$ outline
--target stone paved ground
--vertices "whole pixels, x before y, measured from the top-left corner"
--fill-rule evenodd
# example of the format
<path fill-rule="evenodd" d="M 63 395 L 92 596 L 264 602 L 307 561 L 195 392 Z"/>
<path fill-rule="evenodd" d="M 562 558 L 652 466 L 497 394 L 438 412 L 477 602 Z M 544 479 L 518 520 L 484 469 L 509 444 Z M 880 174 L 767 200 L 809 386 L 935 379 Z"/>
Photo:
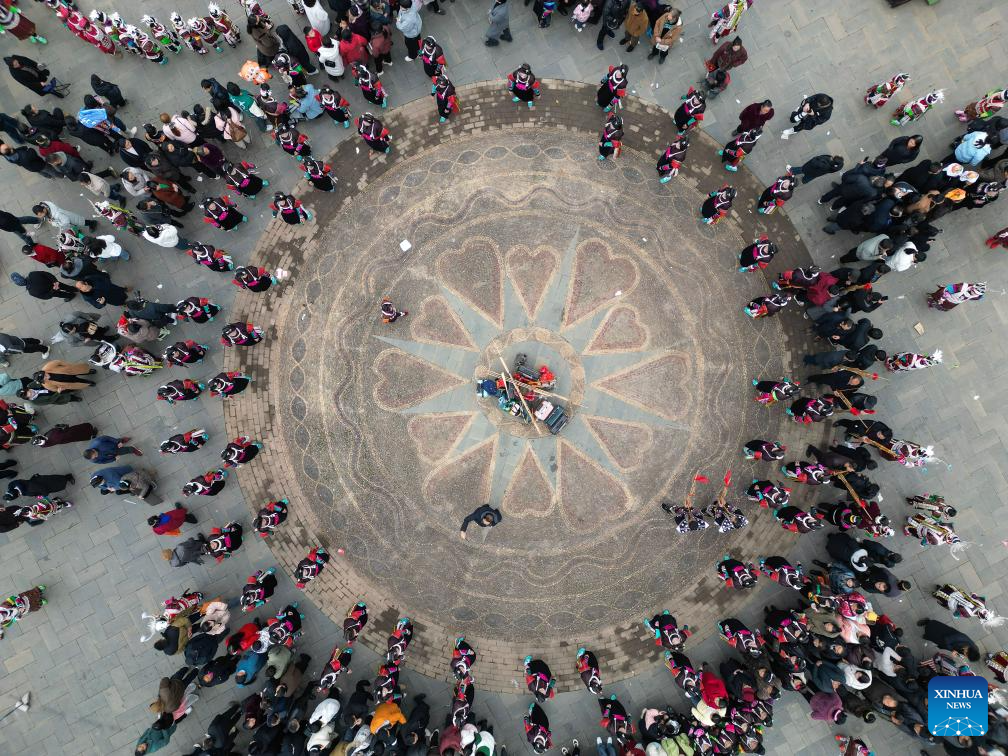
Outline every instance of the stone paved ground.
<path fill-rule="evenodd" d="M 94 754 L 125 753 L 151 718 L 146 710 L 159 678 L 175 667 L 138 642 L 138 614 L 165 596 L 191 586 L 227 593 L 271 555 L 255 540 L 225 565 L 169 571 L 156 553 L 161 546 L 143 523 L 147 507 L 75 491 L 78 508 L 41 527 L 0 536 L 0 594 L 41 582 L 50 586 L 52 603 L 9 632 L 2 644 L 1 702 L 5 706 L 27 689 L 36 697 L 31 714 L 10 717 L 0 730 L 0 751 L 13 753 Z M 902 496 L 926 490 L 955 491 L 959 532 L 979 543 L 962 562 L 921 549 L 906 539 L 896 541 L 906 556 L 902 569 L 924 587 L 949 579 L 979 590 L 1004 611 L 999 580 L 1004 576 L 1005 426 L 997 389 L 1004 381 L 1004 349 L 996 339 L 1006 320 L 1004 260 L 981 245 L 984 237 L 1004 224 L 999 204 L 978 214 L 950 218 L 925 267 L 884 281 L 891 300 L 876 320 L 885 330 L 884 349 L 945 349 L 946 366 L 893 379 L 879 389 L 884 418 L 910 439 L 936 443 L 947 465 L 921 471 L 885 470 L 886 499 L 899 514 Z M 943 85 L 950 101 L 920 124 L 927 156 L 940 157 L 959 130 L 950 110 L 1004 82 L 991 78 L 1005 53 L 1006 6 L 989 0 L 928 6 L 916 1 L 894 11 L 880 0 L 835 4 L 762 0 L 747 16 L 742 30 L 751 61 L 734 75 L 732 89 L 709 109 L 704 128 L 724 142 L 740 106 L 768 96 L 778 104 L 777 128 L 802 94 L 827 90 L 838 102 L 830 124 L 784 143 L 768 133 L 747 165 L 768 182 L 788 163 L 827 151 L 843 154 L 849 162 L 882 149 L 897 131 L 887 125 L 888 113 L 871 111 L 859 103 L 863 87 L 903 69 L 913 74 L 912 92 Z M 446 48 L 456 84 L 496 78 L 527 59 L 540 75 L 594 81 L 620 56 L 613 42 L 600 54 L 589 31 L 576 36 L 560 16 L 549 31 L 535 29 L 531 14 L 517 4 L 512 8 L 515 42 L 488 52 L 481 42 L 484 4 L 458 0 L 445 17 L 427 18 L 424 30 L 436 34 Z M 151 401 L 153 380 L 126 383 L 106 377 L 81 406 L 44 410 L 48 423 L 90 419 L 105 432 L 132 435 L 149 453 L 170 432 L 199 424 L 212 428 L 214 442 L 196 458 L 158 463 L 165 497 L 205 463 L 208 468 L 223 442 L 220 406 L 208 401 L 169 407 Z M 229 79 L 244 57 L 228 52 L 218 58 L 173 60 L 168 68 L 114 60 L 102 74 L 120 83 L 132 102 L 123 115 L 139 122 L 190 105 L 202 74 Z M 684 2 L 685 39 L 662 68 L 645 63 L 643 47 L 628 56 L 637 95 L 669 107 L 697 76 L 710 49 L 702 29 L 714 2 Z M 189 293 L 209 294 L 226 307 L 233 296 L 226 279 L 131 240 L 134 261 L 109 266 L 118 277 L 168 301 Z M 42 51 L 18 44 L 16 52 L 41 58 L 61 78 L 77 82 L 71 94 L 79 102 L 91 66 L 105 65 L 96 52 L 68 38 L 37 4 L 25 9 L 53 43 Z M 804 702 L 791 696 L 781 703 L 766 742 L 770 753 L 820 754 L 832 747 L 828 728 L 809 722 Z M 87 207 L 72 187 L 30 177 L 6 167 L 4 208 L 24 215 L 38 199 L 52 199 L 76 211 Z M 844 252 L 850 238 L 825 238 L 816 199 L 826 182 L 800 193 L 787 212 L 822 265 Z M 598 730 L 596 706 L 585 693 L 570 693 L 548 704 L 557 743 L 576 733 L 586 745 Z M 60 307 L 25 298 L 7 283 L 1 291 L 0 322 L 4 330 L 23 333 L 26 323 L 38 324 L 36 335 L 53 332 Z M 943 315 L 926 310 L 922 296 L 939 282 L 988 279 L 991 291 L 986 300 Z M 474 710 L 493 719 L 508 746 L 522 743 L 518 721 L 525 697 L 480 694 Z M 645 703 L 678 698 L 661 667 L 612 688 L 632 711 Z M 206 695 L 165 753 L 179 753 L 234 693 L 225 686 Z M 36 456 L 29 448 L 14 453 L 26 473 L 60 468 L 89 473 L 88 465 L 64 446 Z M 384 78 L 394 106 L 427 94 L 422 73 L 399 60 Z M 306 601 L 307 648 L 320 662 L 337 639 L 335 627 Z M 294 184 L 288 160 L 253 132 L 254 157 L 280 187 Z M 222 495 L 198 509 L 202 524 L 220 523 L 247 510 L 232 484 Z M 925 593 L 915 590 L 889 608 L 907 626 L 935 609 Z M 891 728 L 876 726 L 866 730 L 878 754 L 909 753 L 910 743 Z M 268 218 L 259 202 L 247 228 L 225 239 L 240 261 Z M 11 113 L 27 102 L 28 92 L 4 78 L 0 90 L 2 109 Z M 409 692 L 429 691 L 444 711 L 445 685 L 408 674 Z M 972 624 L 968 629 L 986 650 L 1000 647 L 1008 641 L 1004 628 L 989 634 Z M 27 270 L 10 236 L 1 248 L 5 270 Z M 345 134 L 312 126 L 313 142 L 325 153 Z M 712 640 L 689 650 L 694 659 L 721 657 Z M 14 357 L 11 375 L 26 374 L 39 363 L 30 357 Z M 361 652 L 354 672 L 370 676 L 375 658 Z M 283 2 L 265 3 L 276 18 L 292 22 Z M 158 2 L 146 4 L 162 19 L 174 8 Z M 204 374 L 216 372 L 220 352 L 215 350 Z M 273 606 L 293 597 L 285 582 Z M 358 110 L 362 100 L 345 85 L 344 92 Z M 795 554 L 810 559 L 811 538 Z M 179 7 L 187 16 L 199 6 L 188 0 Z M 208 332 L 187 327 L 178 332 L 187 336 Z M 911 331 L 917 321 L 925 327 L 923 337 Z"/>

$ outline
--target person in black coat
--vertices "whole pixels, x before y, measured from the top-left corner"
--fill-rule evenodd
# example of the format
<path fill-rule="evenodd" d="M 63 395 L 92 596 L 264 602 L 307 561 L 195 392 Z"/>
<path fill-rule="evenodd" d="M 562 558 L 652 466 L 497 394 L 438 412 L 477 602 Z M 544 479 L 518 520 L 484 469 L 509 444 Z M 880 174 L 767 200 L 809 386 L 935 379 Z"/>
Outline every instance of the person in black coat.
<path fill-rule="evenodd" d="M 796 176 L 802 176 L 802 183 L 805 184 L 821 176 L 836 172 L 842 169 L 844 165 L 844 160 L 842 156 L 832 156 L 824 154 L 812 158 L 800 166 L 791 168 L 791 173 Z"/>
<path fill-rule="evenodd" d="M 145 169 L 145 160 L 152 150 L 151 146 L 147 142 L 142 139 L 136 139 L 127 137 L 119 139 L 117 146 L 119 156 L 127 166 L 132 168 Z"/>
<path fill-rule="evenodd" d="M 904 137 L 897 137 L 892 140 L 886 149 L 880 155 L 876 160 L 885 159 L 888 166 L 911 162 L 917 159 L 920 151 L 923 140 L 923 135 L 913 135 Z"/>
<path fill-rule="evenodd" d="M 850 313 L 866 312 L 872 312 L 889 299 L 876 291 L 861 288 L 843 295 L 838 300 L 838 304 L 845 310 Z"/>
<path fill-rule="evenodd" d="M 828 121 L 832 115 L 833 107 L 833 98 L 823 93 L 818 93 L 804 99 L 796 110 L 792 112 L 790 119 L 794 126 L 784 131 L 781 138 L 787 139 L 797 131 L 810 130 Z"/>
<path fill-rule="evenodd" d="M 425 730 L 430 721 L 430 707 L 424 700 L 426 694 L 419 694 L 414 697 L 413 707 L 405 724 L 401 726 L 398 735 L 401 743 L 408 749 L 422 742 L 425 738 Z"/>
<path fill-rule="evenodd" d="M 837 230 L 843 229 L 853 233 L 862 233 L 867 230 L 872 222 L 872 216 L 876 209 L 873 201 L 869 199 L 863 199 L 852 202 L 836 215 L 829 216 L 827 225 L 822 228 L 824 232 L 831 235 L 835 234 Z"/>
<path fill-rule="evenodd" d="M 969 660 L 974 662 L 980 660 L 980 652 L 978 647 L 968 636 L 952 627 L 933 619 L 921 619 L 917 624 L 923 628 L 923 636 L 925 640 L 935 643 L 941 649 L 957 652 L 966 656 Z"/>
<path fill-rule="evenodd" d="M 90 78 L 91 87 L 95 94 L 101 97 L 108 99 L 112 106 L 116 108 L 121 108 L 126 106 L 127 102 L 123 97 L 121 90 L 116 84 L 103 80 L 96 74 L 92 74 Z"/>
<path fill-rule="evenodd" d="M 355 717 L 364 717 L 371 709 L 371 703 L 373 696 L 369 690 L 371 684 L 370 681 L 362 679 L 357 682 L 355 689 L 347 701 L 340 714 L 342 723 L 348 727 L 352 725 Z M 354 735 L 350 735 L 348 739 L 352 739 Z"/>
<path fill-rule="evenodd" d="M 855 170 L 845 173 L 841 179 L 841 183 L 836 184 L 817 201 L 819 205 L 832 202 L 831 210 L 836 211 L 844 207 L 849 207 L 854 203 L 867 200 L 872 200 L 881 195 L 885 187 L 886 179 L 879 175 L 869 175 Z"/>
<path fill-rule="evenodd" d="M 8 162 L 28 171 L 51 177 L 56 174 L 33 147 L 26 146 L 12 147 L 0 141 L 0 153 Z"/>
<path fill-rule="evenodd" d="M 59 138 L 65 128 L 65 115 L 61 109 L 57 107 L 53 111 L 41 110 L 28 103 L 20 112 L 30 126 L 53 139 Z"/>
<path fill-rule="evenodd" d="M 933 161 L 929 159 L 925 159 L 902 172 L 897 178 L 897 182 L 904 182 L 913 186 L 919 193 L 924 194 L 932 190 L 942 190 L 946 189 L 948 176 L 944 173 L 943 166 L 940 161 Z"/>
<path fill-rule="evenodd" d="M 56 80 L 49 80 L 49 71 L 32 59 L 18 55 L 11 55 L 3 59 L 7 65 L 10 74 L 13 79 L 38 95 L 43 96 L 50 93 L 62 99 L 64 95 L 55 89 Z"/>
<path fill-rule="evenodd" d="M 863 385 L 863 378 L 852 371 L 842 369 L 835 372 L 829 373 L 816 374 L 809 376 L 808 382 L 828 386 L 835 392 L 844 391 L 855 390 Z"/>
<path fill-rule="evenodd" d="M 312 75 L 318 72 L 313 60 L 308 51 L 302 43 L 298 35 L 293 32 L 287 25 L 281 24 L 274 29 L 281 40 L 284 50 L 293 58 L 300 63 L 303 68 L 306 75 Z"/>
<path fill-rule="evenodd" d="M 85 276 L 75 284 L 76 289 L 81 292 L 82 298 L 95 308 L 100 309 L 107 305 L 120 306 L 125 305 L 130 289 L 113 283 L 107 273 L 100 272 Z"/>
<path fill-rule="evenodd" d="M 26 244 L 34 245 L 34 240 L 29 236 L 24 224 L 40 225 L 41 220 L 34 216 L 16 216 L 4 210 L 0 210 L 0 231 L 4 231 L 18 235 Z"/>
<path fill-rule="evenodd" d="M 201 667 L 213 661 L 222 635 L 201 632 L 193 634 L 187 643 L 184 652 L 186 663 L 191 666 Z"/>
<path fill-rule="evenodd" d="M 68 136 L 80 140 L 85 143 L 98 148 L 110 155 L 114 154 L 116 145 L 115 141 L 107 135 L 96 129 L 85 126 L 72 116 L 69 115 L 65 117 L 66 132 Z"/>
<path fill-rule="evenodd" d="M 241 659 L 239 655 L 226 653 L 209 662 L 201 668 L 198 680 L 200 687 L 212 687 L 228 681 L 234 673 Z"/>
<path fill-rule="evenodd" d="M 234 702 L 225 710 L 212 719 L 207 729 L 206 736 L 202 745 L 203 749 L 213 752 L 217 751 L 226 753 L 234 746 L 238 731 L 238 723 L 242 717 L 242 707 L 240 703 Z"/>
<path fill-rule="evenodd" d="M 44 475 L 36 474 L 28 479 L 14 479 L 8 484 L 6 492 L 3 497 L 6 501 L 15 500 L 21 496 L 34 497 L 46 496 L 53 493 L 63 491 L 67 485 L 75 483 L 75 477 L 71 474 L 64 474 Z"/>
<path fill-rule="evenodd" d="M 26 276 L 11 272 L 11 281 L 19 286 L 24 286 L 27 290 L 29 295 L 40 300 L 46 300 L 58 297 L 68 301 L 73 299 L 77 293 L 76 289 L 62 283 L 54 276 L 46 271 L 33 271 Z"/>

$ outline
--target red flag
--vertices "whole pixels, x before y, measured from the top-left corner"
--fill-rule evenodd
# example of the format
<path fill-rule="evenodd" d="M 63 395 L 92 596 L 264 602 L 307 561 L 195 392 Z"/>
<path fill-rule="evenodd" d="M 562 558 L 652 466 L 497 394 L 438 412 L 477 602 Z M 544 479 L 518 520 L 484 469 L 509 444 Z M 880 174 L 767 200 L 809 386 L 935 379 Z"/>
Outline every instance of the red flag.
<path fill-rule="evenodd" d="M 694 480 L 697 482 L 704 483 L 708 483 L 709 479 L 705 476 L 701 475 L 697 475 Z"/>
<path fill-rule="evenodd" d="M 725 475 L 724 478 L 724 485 L 728 486 L 729 484 L 730 486 L 731 478 L 731 472 L 732 471 L 728 470 Z"/>

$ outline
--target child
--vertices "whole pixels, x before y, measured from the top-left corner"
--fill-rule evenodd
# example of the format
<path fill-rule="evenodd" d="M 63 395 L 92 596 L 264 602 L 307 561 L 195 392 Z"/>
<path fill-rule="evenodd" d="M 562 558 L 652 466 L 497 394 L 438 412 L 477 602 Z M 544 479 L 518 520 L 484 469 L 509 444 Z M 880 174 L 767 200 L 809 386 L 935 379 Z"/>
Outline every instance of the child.
<path fill-rule="evenodd" d="M 578 33 L 582 32 L 590 17 L 593 11 L 592 3 L 588 0 L 580 0 L 571 11 L 571 19 Z"/>

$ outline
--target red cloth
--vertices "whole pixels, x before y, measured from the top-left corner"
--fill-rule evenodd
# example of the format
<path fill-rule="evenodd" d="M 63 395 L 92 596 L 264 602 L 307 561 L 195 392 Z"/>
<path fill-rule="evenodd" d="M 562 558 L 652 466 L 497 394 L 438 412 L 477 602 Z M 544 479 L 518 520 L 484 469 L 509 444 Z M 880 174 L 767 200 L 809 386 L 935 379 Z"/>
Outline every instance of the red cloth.
<path fill-rule="evenodd" d="M 259 636 L 259 628 L 253 621 L 244 625 L 229 637 L 227 644 L 228 648 L 236 648 L 241 652 L 248 650 Z"/>
<path fill-rule="evenodd" d="M 39 154 L 44 158 L 51 154 L 58 152 L 62 152 L 79 159 L 81 158 L 80 154 L 74 146 L 65 142 L 58 140 L 52 140 L 48 146 L 38 148 Z"/>
<path fill-rule="evenodd" d="M 829 288 L 839 283 L 839 279 L 827 272 L 822 272 L 814 284 L 806 289 L 808 302 L 816 306 L 823 306 L 832 296 L 829 291 Z"/>
<path fill-rule="evenodd" d="M 305 35 L 306 45 L 311 52 L 317 54 L 322 45 L 323 41 L 324 41 L 322 35 L 316 30 L 312 29 Z"/>
<path fill-rule="evenodd" d="M 66 261 L 65 254 L 54 248 L 40 244 L 34 244 L 32 247 L 33 252 L 30 256 L 37 261 L 49 267 L 60 266 Z"/>
<path fill-rule="evenodd" d="M 366 63 L 368 59 L 367 44 L 367 40 L 363 37 L 357 34 L 352 34 L 351 41 L 340 41 L 339 46 L 339 51 L 345 65 L 348 67 L 355 62 Z"/>
<path fill-rule="evenodd" d="M 179 507 L 161 514 L 157 524 L 151 527 L 154 533 L 160 535 L 164 535 L 171 532 L 177 532 L 185 521 L 187 513 L 184 508 Z"/>
<path fill-rule="evenodd" d="M 708 705 L 713 708 L 721 708 L 724 702 L 727 698 L 727 690 L 724 682 L 716 675 L 710 672 L 701 672 L 700 680 L 702 700 Z"/>

